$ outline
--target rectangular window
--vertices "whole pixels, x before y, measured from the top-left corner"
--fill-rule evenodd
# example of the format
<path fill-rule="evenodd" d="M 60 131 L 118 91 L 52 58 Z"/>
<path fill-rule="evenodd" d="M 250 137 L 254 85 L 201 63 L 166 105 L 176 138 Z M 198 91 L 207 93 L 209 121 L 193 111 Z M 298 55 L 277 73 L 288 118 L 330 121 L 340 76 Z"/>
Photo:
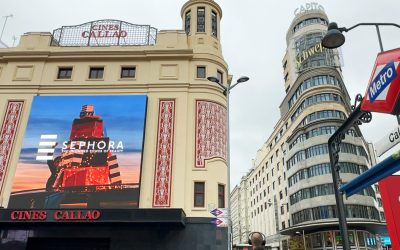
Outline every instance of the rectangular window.
<path fill-rule="evenodd" d="M 211 16 L 211 25 L 212 35 L 216 37 L 217 37 L 217 13 L 214 11 L 212 11 Z"/>
<path fill-rule="evenodd" d="M 197 32 L 205 32 L 205 8 L 203 7 L 198 7 L 197 10 Z"/>
<path fill-rule="evenodd" d="M 189 34 L 190 32 L 190 27 L 191 15 L 191 11 L 187 11 L 185 15 L 185 30 L 186 34 Z"/>
<path fill-rule="evenodd" d="M 194 207 L 204 207 L 205 203 L 205 183 L 203 182 L 195 182 L 194 185 Z"/>
<path fill-rule="evenodd" d="M 72 73 L 72 67 L 60 67 L 58 70 L 57 79 L 71 79 Z"/>
<path fill-rule="evenodd" d="M 122 67 L 121 70 L 121 78 L 135 78 L 136 71 L 136 67 Z"/>
<path fill-rule="evenodd" d="M 218 208 L 225 208 L 225 186 L 221 184 L 218 184 Z"/>
<path fill-rule="evenodd" d="M 89 75 L 89 79 L 103 79 L 104 69 L 104 67 L 91 67 L 90 70 Z"/>
<path fill-rule="evenodd" d="M 283 65 L 283 69 L 285 70 L 287 66 L 287 60 L 286 60 Z"/>
<path fill-rule="evenodd" d="M 204 66 L 197 66 L 197 70 L 196 75 L 197 78 L 206 78 L 206 67 Z"/>
<path fill-rule="evenodd" d="M 284 78 L 284 81 L 287 82 L 288 78 L 288 74 L 287 72 Z"/>
<path fill-rule="evenodd" d="M 219 83 L 223 84 L 223 79 L 224 81 L 223 77 L 223 73 L 221 71 L 217 71 L 217 78 L 219 81 Z"/>

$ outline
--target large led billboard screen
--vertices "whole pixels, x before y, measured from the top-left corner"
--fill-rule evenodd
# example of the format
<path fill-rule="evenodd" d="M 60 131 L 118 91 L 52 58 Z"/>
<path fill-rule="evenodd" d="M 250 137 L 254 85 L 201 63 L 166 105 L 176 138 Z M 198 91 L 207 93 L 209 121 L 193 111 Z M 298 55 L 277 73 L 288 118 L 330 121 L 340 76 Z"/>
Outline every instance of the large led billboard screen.
<path fill-rule="evenodd" d="M 139 206 L 140 179 L 147 97 L 143 95 L 107 95 L 105 96 L 38 96 L 34 97 L 19 159 L 13 182 L 8 208 L 46 209 L 67 208 L 134 208 Z"/>

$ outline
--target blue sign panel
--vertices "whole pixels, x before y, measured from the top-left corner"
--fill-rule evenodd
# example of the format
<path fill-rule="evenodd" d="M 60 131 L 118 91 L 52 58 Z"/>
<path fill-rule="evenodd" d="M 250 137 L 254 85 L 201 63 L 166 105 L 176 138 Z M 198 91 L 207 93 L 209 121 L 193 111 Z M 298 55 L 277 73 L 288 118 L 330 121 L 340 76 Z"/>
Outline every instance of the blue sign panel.
<path fill-rule="evenodd" d="M 384 67 L 377 75 L 371 83 L 369 87 L 369 89 L 368 93 L 370 102 L 373 103 L 378 96 L 384 91 L 397 76 L 396 67 L 395 69 L 394 61 L 392 61 L 387 64 Z"/>

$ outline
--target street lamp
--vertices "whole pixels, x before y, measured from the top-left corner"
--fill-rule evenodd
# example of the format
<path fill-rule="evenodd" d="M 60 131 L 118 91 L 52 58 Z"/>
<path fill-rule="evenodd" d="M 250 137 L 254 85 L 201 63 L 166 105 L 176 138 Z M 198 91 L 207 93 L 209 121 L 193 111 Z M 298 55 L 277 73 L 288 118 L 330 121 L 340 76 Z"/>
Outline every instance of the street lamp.
<path fill-rule="evenodd" d="M 230 194 L 230 136 L 229 115 L 229 97 L 231 89 L 232 89 L 240 83 L 247 82 L 249 79 L 249 77 L 245 76 L 240 77 L 235 84 L 226 86 L 223 85 L 217 77 L 211 76 L 206 78 L 212 82 L 216 83 L 223 89 L 223 93 L 227 100 L 226 102 L 227 110 L 226 129 L 227 127 L 227 184 L 228 194 Z M 230 195 L 228 195 L 228 250 L 231 249 L 231 234 L 232 236 L 231 229 L 232 224 L 231 221 L 231 213 L 230 209 L 231 209 Z"/>
<path fill-rule="evenodd" d="M 339 28 L 338 27 L 337 23 L 333 22 L 331 22 L 328 26 L 328 30 L 327 34 L 323 37 L 322 42 L 322 46 L 326 48 L 332 49 L 337 48 L 343 45 L 345 41 L 345 38 L 342 32 L 347 32 L 359 26 L 375 26 L 376 28 L 381 52 L 384 52 L 383 48 L 382 41 L 380 33 L 379 26 L 394 26 L 400 29 L 400 25 L 393 23 L 360 23 L 348 28 L 343 27 Z"/>
<path fill-rule="evenodd" d="M 350 250 L 350 247 L 348 237 L 346 216 L 345 211 L 345 207 L 343 199 L 343 193 L 340 193 L 338 189 L 341 184 L 340 175 L 339 157 L 340 145 L 348 130 L 355 125 L 359 125 L 370 122 L 372 118 L 371 112 L 363 111 L 362 112 L 360 103 L 357 107 L 357 102 L 361 102 L 363 98 L 362 95 L 358 94 L 355 101 L 353 111 L 344 122 L 328 140 L 328 146 L 331 168 L 336 204 L 338 208 L 338 213 L 339 225 L 342 237 L 343 245 L 344 250 Z M 347 32 L 359 26 L 375 26 L 377 31 L 378 38 L 381 52 L 383 52 L 383 47 L 380 33 L 379 26 L 394 26 L 400 29 L 400 25 L 393 23 L 360 23 L 348 28 L 343 27 L 339 28 L 335 21 L 328 24 L 328 32 L 322 39 L 322 46 L 329 49 L 334 49 L 343 45 L 345 41 L 345 36 L 341 33 Z M 397 116 L 398 123 L 400 124 L 400 118 Z"/>

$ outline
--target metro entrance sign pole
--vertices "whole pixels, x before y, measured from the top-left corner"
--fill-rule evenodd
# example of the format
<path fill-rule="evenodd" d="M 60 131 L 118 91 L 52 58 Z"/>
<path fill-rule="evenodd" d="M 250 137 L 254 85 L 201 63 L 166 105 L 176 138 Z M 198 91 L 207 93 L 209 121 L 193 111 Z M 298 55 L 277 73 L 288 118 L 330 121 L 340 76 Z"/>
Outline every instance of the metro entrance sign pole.
<path fill-rule="evenodd" d="M 385 86 L 382 85 L 383 81 L 379 84 L 375 81 L 369 84 L 368 87 L 372 84 L 372 89 L 375 93 L 364 98 L 359 93 L 356 97 L 353 111 L 348 118 L 328 140 L 328 146 L 336 203 L 338 210 L 339 227 L 341 232 L 344 250 L 350 250 L 350 246 L 348 237 L 346 216 L 345 211 L 345 207 L 343 199 L 343 193 L 339 192 L 339 188 L 341 185 L 340 174 L 339 157 L 340 145 L 348 130 L 355 125 L 359 125 L 370 122 L 372 118 L 371 111 L 380 112 L 385 112 L 384 110 L 379 111 L 379 107 L 376 107 L 379 102 L 375 102 L 376 99 L 383 100 L 383 95 L 385 95 L 384 101 L 385 99 L 395 93 L 387 93 L 390 91 L 394 91 L 394 87 L 387 87 L 393 80 L 393 76 L 387 71 L 389 67 L 393 70 L 392 64 L 387 66 L 385 76 L 381 75 L 385 72 L 381 73 L 381 69 L 379 69 L 379 77 L 385 78 Z M 328 31 L 322 40 L 322 46 L 329 49 L 334 49 L 343 45 L 345 41 L 345 38 L 342 32 L 347 32 L 359 26 L 374 26 L 376 27 L 381 53 L 383 53 L 383 47 L 379 27 L 380 25 L 389 26 L 394 26 L 400 29 L 400 25 L 392 23 L 360 23 L 348 28 L 338 28 L 337 24 L 333 22 L 328 24 Z M 365 103 L 372 100 L 375 104 L 374 110 L 367 109 L 366 105 L 370 108 L 372 108 Z M 376 77 L 377 65 L 375 65 L 371 79 L 375 80 Z M 393 105 L 390 113 L 398 112 L 398 108 L 394 108 L 397 107 Z M 362 102 L 361 104 L 357 106 L 357 102 Z M 398 116 L 398 122 L 400 125 L 400 120 Z M 394 105 L 396 104 L 397 100 L 395 100 Z M 363 105 L 365 109 L 361 109 Z M 384 63 L 389 65 L 389 62 Z M 398 95 L 395 95 L 396 99 Z M 386 95 L 384 94 L 386 90 Z"/>

